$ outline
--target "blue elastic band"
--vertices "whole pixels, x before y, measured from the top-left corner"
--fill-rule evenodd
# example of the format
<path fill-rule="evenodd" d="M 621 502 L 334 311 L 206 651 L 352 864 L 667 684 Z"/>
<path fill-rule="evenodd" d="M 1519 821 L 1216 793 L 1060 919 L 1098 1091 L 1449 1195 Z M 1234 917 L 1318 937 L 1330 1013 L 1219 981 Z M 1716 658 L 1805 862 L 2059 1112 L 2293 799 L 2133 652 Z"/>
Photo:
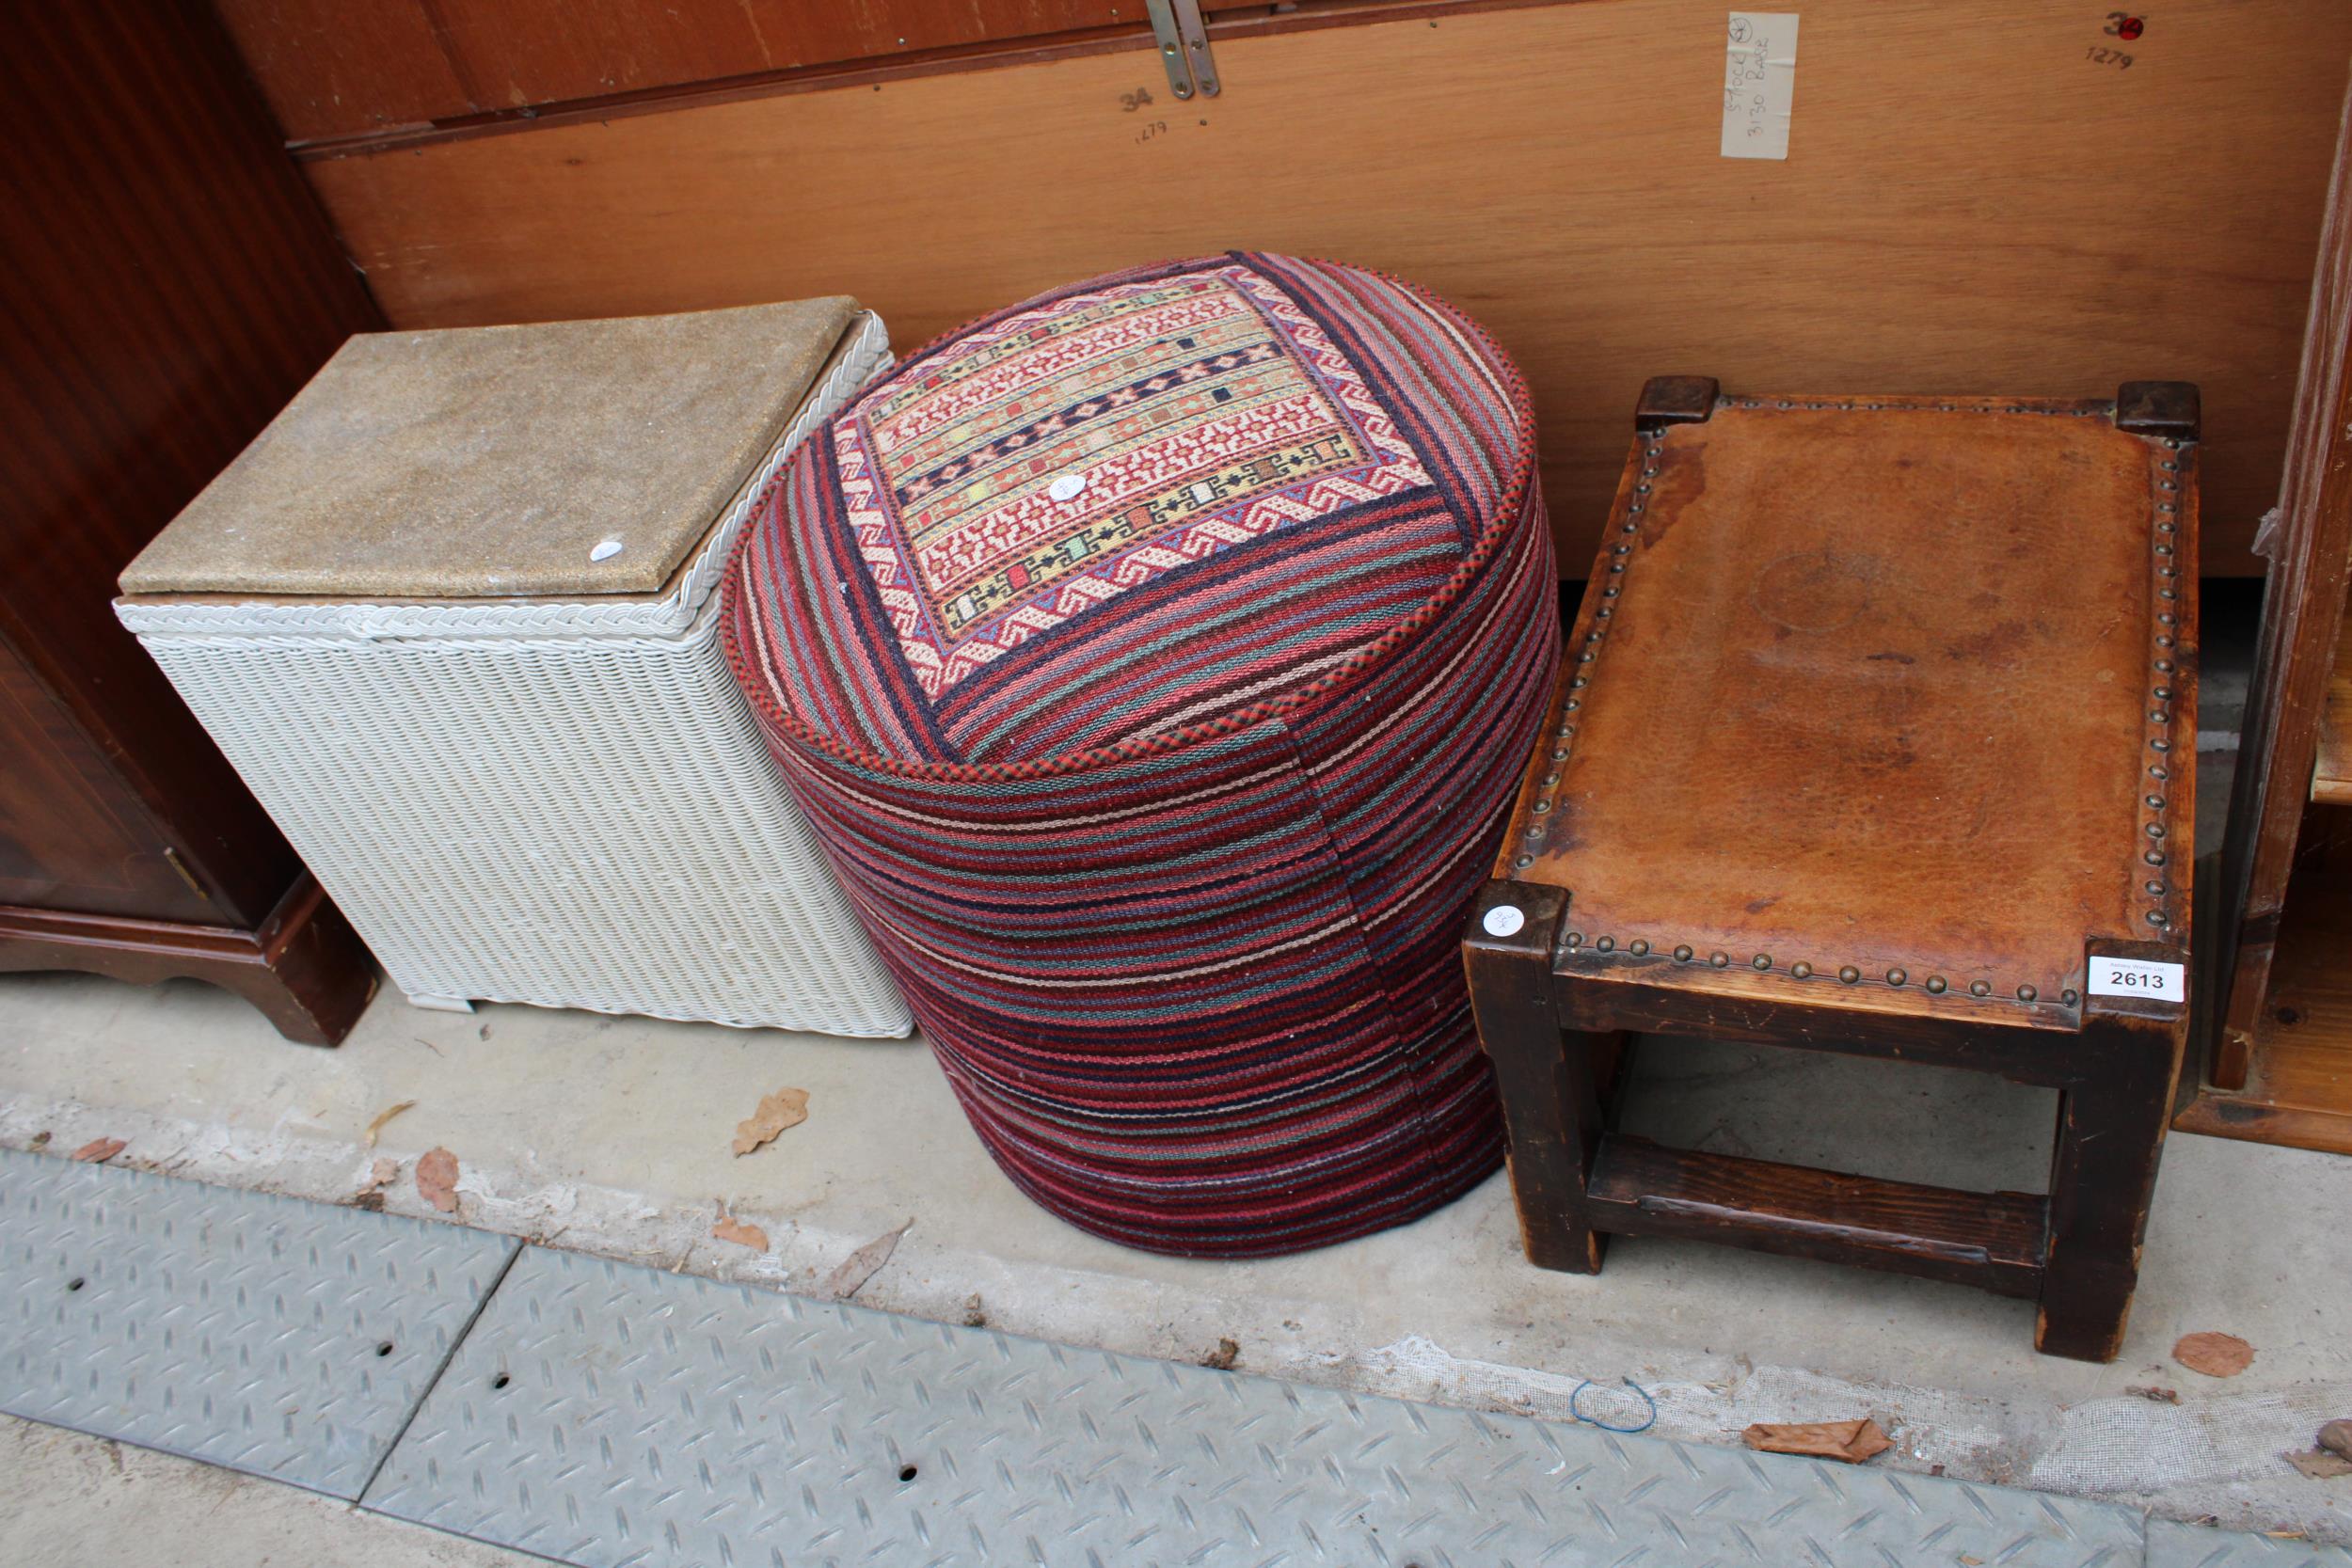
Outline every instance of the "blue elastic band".
<path fill-rule="evenodd" d="M 1596 1419 L 1581 1411 L 1578 1402 L 1584 1391 L 1592 1386 L 1591 1379 L 1584 1380 L 1570 1397 L 1570 1414 L 1575 1419 L 1613 1433 L 1633 1434 L 1647 1431 L 1657 1421 L 1657 1407 L 1654 1399 L 1642 1387 L 1628 1377 L 1621 1380 L 1626 1387 L 1629 1388 L 1642 1399 L 1648 1410 L 1647 1418 L 1640 1425 L 1621 1426 Z"/>

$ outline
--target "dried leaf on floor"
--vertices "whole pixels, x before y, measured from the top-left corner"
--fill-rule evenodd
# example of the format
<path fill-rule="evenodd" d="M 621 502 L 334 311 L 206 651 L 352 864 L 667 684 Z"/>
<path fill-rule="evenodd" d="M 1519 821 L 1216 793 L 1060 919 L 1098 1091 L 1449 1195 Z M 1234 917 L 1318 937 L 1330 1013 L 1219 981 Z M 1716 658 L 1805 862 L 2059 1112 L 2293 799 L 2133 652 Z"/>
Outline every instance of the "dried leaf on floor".
<path fill-rule="evenodd" d="M 71 1157 L 74 1162 L 103 1163 L 121 1152 L 127 1146 L 123 1139 L 101 1137 L 92 1140 L 78 1148 Z"/>
<path fill-rule="evenodd" d="M 2189 1370 L 2210 1377 L 2224 1378 L 2234 1376 L 2244 1371 L 2255 1357 L 2255 1351 L 2247 1341 L 2234 1336 L 2210 1331 L 2188 1334 L 2177 1341 L 2172 1352 L 2174 1360 Z"/>
<path fill-rule="evenodd" d="M 2352 1419 L 2332 1419 L 2322 1426 L 2315 1439 L 2319 1448 L 2352 1459 Z"/>
<path fill-rule="evenodd" d="M 1894 1446 L 1872 1418 L 1851 1420 L 1777 1424 L 1756 1423 L 1746 1428 L 1741 1436 L 1749 1448 L 1770 1452 L 1803 1455 L 1859 1465 Z"/>
<path fill-rule="evenodd" d="M 732 1148 L 736 1156 L 746 1155 L 775 1138 L 780 1132 L 806 1119 L 809 1095 L 805 1089 L 787 1087 L 762 1098 L 754 1115 L 738 1125 Z"/>
<path fill-rule="evenodd" d="M 1236 1341 L 1230 1338 L 1220 1338 L 1215 1350 L 1203 1357 L 1200 1365 L 1214 1370 L 1232 1370 L 1239 1357 L 1240 1348 Z"/>
<path fill-rule="evenodd" d="M 2308 1451 L 2290 1451 L 2284 1455 L 2288 1462 L 2305 1476 L 2314 1479 L 2331 1479 L 2352 1474 L 2352 1461 L 2339 1454 L 2322 1449 Z"/>
<path fill-rule="evenodd" d="M 456 1185 L 459 1176 L 458 1161 L 447 1148 L 436 1147 L 418 1159 L 414 1180 L 420 1196 L 436 1210 L 444 1212 L 454 1212 L 457 1207 Z"/>
<path fill-rule="evenodd" d="M 860 1247 L 833 1271 L 824 1281 L 823 1290 L 833 1300 L 850 1299 L 887 1262 L 904 1233 L 915 1222 L 911 1218 L 904 1225 L 871 1241 Z"/>
<path fill-rule="evenodd" d="M 722 1208 L 710 1232 L 714 1239 L 744 1246 L 762 1253 L 770 1251 L 770 1242 L 764 1228 L 739 1221 Z"/>
<path fill-rule="evenodd" d="M 394 1103 L 374 1117 L 368 1125 L 363 1134 L 363 1148 L 372 1148 L 375 1147 L 382 1129 L 393 1118 L 416 1105 L 417 1101 L 412 1099 Z"/>
<path fill-rule="evenodd" d="M 399 1174 L 399 1161 L 388 1157 L 377 1157 L 373 1163 L 368 1177 L 350 1200 L 355 1207 L 380 1212 L 384 1206 L 384 1188 Z"/>

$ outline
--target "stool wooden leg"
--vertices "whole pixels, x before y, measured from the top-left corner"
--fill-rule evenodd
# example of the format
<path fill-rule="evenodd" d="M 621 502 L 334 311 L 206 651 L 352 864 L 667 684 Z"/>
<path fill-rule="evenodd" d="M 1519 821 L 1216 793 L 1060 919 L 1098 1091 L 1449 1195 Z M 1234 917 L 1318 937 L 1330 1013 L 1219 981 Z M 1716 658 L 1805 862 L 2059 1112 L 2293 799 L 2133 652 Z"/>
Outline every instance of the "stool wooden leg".
<path fill-rule="evenodd" d="M 1464 954 L 1479 1035 L 1496 1074 L 1506 1123 L 1509 1168 L 1526 1254 L 1539 1267 L 1589 1274 L 1599 1272 L 1606 1237 L 1587 1224 L 1583 1191 L 1600 1125 L 1600 1104 L 1596 1071 L 1610 1037 L 1563 1033 L 1554 1004 L 1550 947 L 1567 901 L 1559 890 L 1502 882 L 1491 884 L 1475 907 Z M 1514 910 L 1524 924 L 1503 932 L 1511 920 L 1488 921 L 1495 910 Z"/>
<path fill-rule="evenodd" d="M 2129 1314 L 2178 1064 L 2177 1045 L 2119 1020 L 2089 1025 L 2113 1044 L 2094 1076 L 2062 1090 L 2049 1202 L 2049 1232 L 2036 1337 L 2037 1348 L 2046 1354 L 2097 1362 L 2112 1361 L 2120 1351 Z"/>

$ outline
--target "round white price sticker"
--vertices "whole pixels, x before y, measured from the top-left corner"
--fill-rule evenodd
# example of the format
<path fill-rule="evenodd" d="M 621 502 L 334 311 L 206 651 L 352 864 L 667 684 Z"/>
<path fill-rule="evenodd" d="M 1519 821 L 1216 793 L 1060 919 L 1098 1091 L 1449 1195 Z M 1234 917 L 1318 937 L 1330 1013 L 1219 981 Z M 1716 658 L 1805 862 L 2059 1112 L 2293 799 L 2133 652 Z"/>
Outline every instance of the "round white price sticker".
<path fill-rule="evenodd" d="M 1515 905 L 1503 904 L 1490 909 L 1483 918 L 1483 927 L 1487 934 L 1498 937 L 1509 937 L 1520 931 L 1526 923 L 1523 911 Z"/>

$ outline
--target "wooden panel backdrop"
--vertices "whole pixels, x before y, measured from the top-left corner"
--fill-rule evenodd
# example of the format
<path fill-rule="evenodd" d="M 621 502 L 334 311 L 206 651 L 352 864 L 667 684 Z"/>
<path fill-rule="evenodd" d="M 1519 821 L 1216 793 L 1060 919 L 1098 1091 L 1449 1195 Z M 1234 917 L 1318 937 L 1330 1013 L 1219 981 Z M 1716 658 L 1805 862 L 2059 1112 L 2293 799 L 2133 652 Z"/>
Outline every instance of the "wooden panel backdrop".
<path fill-rule="evenodd" d="M 288 135 L 299 142 L 532 105 L 769 73 L 846 60 L 903 55 L 1142 20 L 1144 0 L 867 0 L 849 6 L 831 0 L 216 0 Z"/>
<path fill-rule="evenodd" d="M 2205 388 L 2208 570 L 2248 572 L 2250 531 L 2274 498 L 2337 108 L 2352 50 L 2352 8 L 2283 0 L 2174 0 L 2116 60 L 2104 1 L 1817 0 L 1804 8 L 1790 160 L 1732 161 L 1718 156 L 1723 12 L 1674 0 L 1591 0 L 1222 39 L 1223 97 L 1179 106 L 1144 50 L 592 115 L 549 113 L 532 122 L 314 157 L 305 166 L 390 320 L 415 326 L 690 309 L 836 291 L 861 295 L 910 346 L 981 310 L 1103 268 L 1235 245 L 1358 260 L 1429 283 L 1483 319 L 1519 359 L 1534 385 L 1564 574 L 1583 572 L 1644 378 L 1667 371 L 1713 374 L 1740 390 L 2102 393 L 2124 378 L 2194 379 Z"/>
<path fill-rule="evenodd" d="M 110 610 L 119 569 L 254 436 L 351 332 L 379 325 L 214 19 L 194 0 L 87 2 L 19 8 L 0 71 L 0 469 L 8 483 L 0 531 L 0 904 L 259 926 L 302 870 L 289 848 L 151 659 Z"/>
<path fill-rule="evenodd" d="M 769 83 L 857 61 L 890 72 L 953 68 L 1018 52 L 1136 48 L 1148 26 L 1145 0 L 215 0 L 290 138 L 296 144 L 375 135 L 398 128 L 463 122 L 547 105 L 625 102 L 674 89 Z M 1441 9 L 1463 4 L 1534 4 L 1541 0 L 1291 0 L 1278 7 L 1260 0 L 1200 0 L 1202 11 L 1250 30 L 1276 31 L 1348 20 L 1376 9 Z"/>

